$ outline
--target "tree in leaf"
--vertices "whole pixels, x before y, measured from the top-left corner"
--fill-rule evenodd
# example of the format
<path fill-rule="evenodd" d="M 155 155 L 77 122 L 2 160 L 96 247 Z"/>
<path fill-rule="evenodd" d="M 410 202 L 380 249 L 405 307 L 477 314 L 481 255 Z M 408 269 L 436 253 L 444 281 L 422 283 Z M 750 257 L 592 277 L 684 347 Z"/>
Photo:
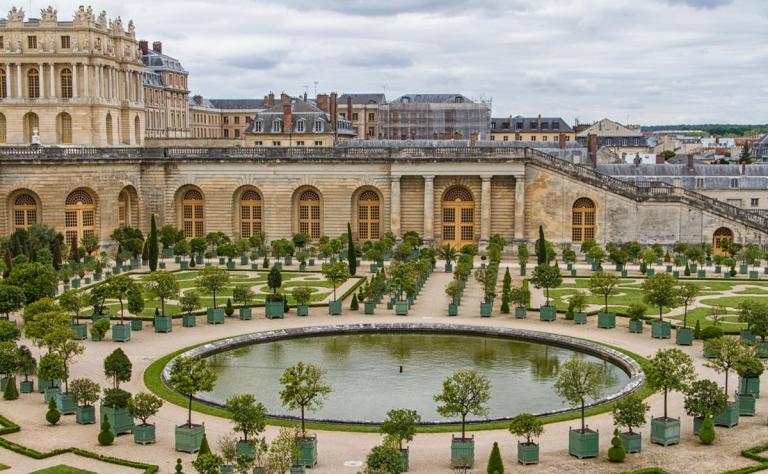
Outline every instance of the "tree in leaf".
<path fill-rule="evenodd" d="M 549 292 L 550 288 L 558 288 L 562 283 L 562 278 L 559 267 L 542 264 L 536 267 L 530 280 L 534 285 L 538 289 L 544 288 L 546 297 L 546 306 L 549 306 Z"/>
<path fill-rule="evenodd" d="M 725 393 L 729 394 L 728 388 L 729 376 L 730 370 L 735 368 L 741 361 L 749 358 L 754 357 L 754 349 L 746 342 L 742 340 L 723 336 L 712 340 L 708 341 L 709 350 L 716 356 L 706 361 L 705 366 L 713 369 L 718 373 L 724 373 L 724 383 Z"/>
<path fill-rule="evenodd" d="M 158 266 L 158 255 L 159 251 L 158 246 L 158 235 L 155 216 L 153 213 L 150 220 L 150 231 L 147 242 L 148 256 L 148 262 L 151 273 L 152 272 L 156 271 Z"/>
<path fill-rule="evenodd" d="M 179 298 L 180 287 L 174 274 L 166 271 L 158 271 L 150 274 L 145 280 L 145 287 L 153 296 L 160 299 L 161 303 L 161 315 L 165 316 L 164 306 L 166 300 Z"/>
<path fill-rule="evenodd" d="M 403 441 L 411 442 L 416 432 L 416 426 L 421 422 L 421 418 L 415 410 L 407 409 L 395 409 L 388 411 L 387 416 L 381 426 L 381 431 L 397 441 L 398 446 L 401 451 L 403 450 Z"/>
<path fill-rule="evenodd" d="M 175 390 L 188 398 L 188 418 L 185 426 L 190 427 L 194 426 L 191 421 L 192 403 L 194 394 L 201 391 L 210 391 L 214 388 L 218 375 L 210 366 L 208 360 L 197 356 L 190 357 L 186 356 L 180 356 L 175 359 L 171 368 L 168 380 L 169 385 Z"/>
<path fill-rule="evenodd" d="M 139 392 L 131 397 L 128 403 L 128 410 L 132 417 L 141 420 L 141 425 L 144 426 L 148 425 L 148 419 L 156 415 L 164 403 L 164 401 L 152 393 L 144 392 Z"/>
<path fill-rule="evenodd" d="M 26 301 L 26 296 L 24 290 L 20 287 L 8 284 L 0 284 L 0 313 L 5 315 L 6 319 L 10 319 L 10 314 L 21 309 Z"/>
<path fill-rule="evenodd" d="M 537 417 L 529 413 L 522 413 L 512 419 L 510 425 L 509 430 L 513 435 L 526 438 L 526 442 L 523 444 L 530 445 L 534 444 L 532 439 L 540 437 L 543 433 L 544 429 L 543 422 Z"/>
<path fill-rule="evenodd" d="M 608 313 L 608 298 L 614 293 L 619 281 L 618 276 L 613 273 L 607 272 L 597 272 L 592 274 L 589 280 L 589 287 L 592 294 L 602 296 L 604 299 L 604 311 Z"/>
<path fill-rule="evenodd" d="M 684 316 L 683 327 L 687 329 L 687 309 L 689 305 L 695 298 L 699 294 L 700 288 L 697 284 L 688 282 L 682 282 L 678 284 L 677 291 L 678 296 L 680 301 L 684 307 Z"/>
<path fill-rule="evenodd" d="M 539 237 L 535 244 L 535 250 L 537 257 L 537 261 L 538 265 L 548 265 L 549 261 L 547 258 L 547 254 L 546 241 L 544 237 L 543 227 L 540 224 L 539 229 Z"/>
<path fill-rule="evenodd" d="M 348 266 L 350 275 L 354 276 L 356 274 L 357 264 L 357 258 L 355 246 L 352 237 L 351 225 L 348 221 L 347 228 L 348 257 Z"/>
<path fill-rule="evenodd" d="M 603 382 L 603 373 L 599 365 L 578 359 L 573 359 L 568 361 L 560 367 L 559 373 L 553 389 L 558 395 L 565 399 L 573 406 L 581 406 L 581 433 L 586 433 L 585 420 L 585 405 L 587 399 L 597 400 L 602 396 Z"/>
<path fill-rule="evenodd" d="M 504 474 L 504 467 L 499 447 L 497 442 L 494 442 L 487 466 L 487 474 Z"/>
<path fill-rule="evenodd" d="M 715 382 L 711 380 L 704 379 L 693 381 L 685 392 L 684 407 L 687 415 L 697 418 L 704 418 L 708 415 L 712 416 L 720 413 L 727 408 L 728 401 L 728 397 L 725 391 Z"/>
<path fill-rule="evenodd" d="M 111 380 L 114 389 L 120 389 L 120 382 L 127 382 L 131 380 L 132 364 L 130 360 L 121 348 L 117 348 L 108 356 L 104 359 L 104 374 L 106 378 Z"/>
<path fill-rule="evenodd" d="M 74 322 L 79 324 L 79 317 L 83 309 L 89 306 L 89 295 L 84 291 L 70 290 L 65 291 L 60 297 L 59 302 L 61 306 L 72 314 Z"/>
<path fill-rule="evenodd" d="M 662 390 L 664 395 L 664 420 L 668 419 L 667 402 L 667 398 L 668 392 L 673 391 L 685 392 L 693 381 L 696 373 L 693 364 L 693 360 L 689 355 L 677 348 L 669 348 L 671 349 L 660 350 L 649 360 L 649 364 L 645 367 L 646 381 L 651 389 L 656 390 Z"/>
<path fill-rule="evenodd" d="M 663 321 L 663 311 L 664 307 L 673 308 L 679 303 L 678 293 L 676 289 L 676 281 L 674 277 L 668 273 L 658 273 L 646 279 L 642 284 L 644 302 L 659 308 L 659 321 Z"/>
<path fill-rule="evenodd" d="M 217 306 L 216 301 L 216 294 L 224 289 L 230 281 L 229 274 L 226 270 L 215 266 L 209 266 L 211 267 L 206 267 L 201 270 L 195 282 L 197 288 L 206 294 L 211 294 L 213 298 L 213 304 L 214 310 Z"/>
<path fill-rule="evenodd" d="M 434 397 L 435 402 L 439 403 L 437 411 L 441 416 L 448 417 L 461 416 L 461 440 L 466 439 L 465 434 L 466 417 L 470 414 L 477 416 L 486 416 L 488 412 L 486 404 L 490 399 L 490 380 L 475 370 L 456 372 L 444 381 L 442 392 Z"/>
<path fill-rule="evenodd" d="M 130 292 L 133 291 L 135 286 L 139 285 L 129 276 L 125 274 L 124 275 L 108 276 L 106 280 L 102 286 L 106 287 L 107 295 L 112 298 L 117 299 L 120 305 L 120 318 L 121 324 L 123 324 L 124 312 L 124 303 L 127 299 Z"/>
<path fill-rule="evenodd" d="M 367 468 L 364 472 L 367 474 L 399 474 L 403 472 L 403 461 L 399 450 L 392 444 L 385 441 L 384 443 L 373 447 L 367 456 L 366 461 Z"/>
<path fill-rule="evenodd" d="M 332 391 L 331 386 L 326 383 L 324 374 L 320 368 L 313 364 L 306 364 L 300 362 L 293 366 L 286 368 L 279 380 L 283 388 L 280 393 L 281 403 L 290 410 L 301 409 L 301 434 L 305 437 L 305 410 L 313 411 L 321 407 L 325 400 Z"/>
<path fill-rule="evenodd" d="M 758 300 L 754 300 L 746 299 L 739 304 L 739 322 L 746 323 L 748 329 L 764 343 L 768 334 L 768 303 Z"/>
<path fill-rule="evenodd" d="M 35 262 L 15 265 L 6 280 L 4 280 L 4 284 L 20 287 L 24 291 L 25 297 L 25 303 L 29 304 L 42 298 L 55 296 L 58 285 L 58 278 L 52 266 Z"/>
<path fill-rule="evenodd" d="M 275 296 L 279 293 L 278 292 L 282 286 L 282 275 L 280 270 L 276 264 L 270 270 L 267 280 L 268 286 L 272 291 Z"/>
<path fill-rule="evenodd" d="M 323 276 L 333 285 L 333 301 L 337 301 L 337 297 L 336 293 L 337 287 L 347 281 L 350 276 L 348 265 L 343 262 L 336 262 L 334 263 L 327 263 L 322 265 L 321 270 Z"/>
<path fill-rule="evenodd" d="M 249 394 L 235 395 L 227 399 L 225 407 L 231 414 L 234 425 L 234 430 L 243 436 L 242 440 L 247 443 L 249 439 L 253 440 L 264 431 L 266 424 L 266 409 L 262 403 L 256 401 L 253 395 Z"/>
<path fill-rule="evenodd" d="M 646 423 L 646 414 L 651 407 L 635 394 L 631 394 L 616 402 L 612 412 L 614 420 L 614 425 L 620 428 L 627 428 L 629 435 L 633 434 L 633 428 L 638 428 L 642 426 Z"/>

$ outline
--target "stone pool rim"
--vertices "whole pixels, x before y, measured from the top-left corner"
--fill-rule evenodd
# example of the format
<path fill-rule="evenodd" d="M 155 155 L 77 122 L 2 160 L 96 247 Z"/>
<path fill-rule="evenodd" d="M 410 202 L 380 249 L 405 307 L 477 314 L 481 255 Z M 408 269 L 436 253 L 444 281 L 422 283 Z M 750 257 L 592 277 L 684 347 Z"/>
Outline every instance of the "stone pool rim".
<path fill-rule="evenodd" d="M 642 386 L 645 377 L 640 364 L 630 356 L 598 342 L 556 334 L 514 328 L 477 326 L 460 324 L 420 323 L 358 323 L 350 324 L 312 326 L 255 332 L 226 338 L 202 344 L 178 354 L 167 362 L 161 372 L 161 381 L 169 390 L 173 390 L 167 382 L 171 368 L 178 357 L 185 356 L 209 357 L 215 354 L 250 345 L 306 337 L 376 333 L 380 334 L 393 333 L 430 334 L 484 336 L 543 344 L 570 349 L 590 355 L 611 363 L 621 369 L 629 376 L 629 380 L 621 390 L 585 405 L 586 409 L 613 402 L 634 392 Z M 380 425 L 382 421 L 313 418 L 305 416 L 306 422 L 354 425 Z M 563 408 L 534 413 L 535 416 L 543 417 L 576 411 L 581 408 L 564 406 Z M 467 423 L 478 424 L 508 421 L 514 417 L 510 416 L 467 420 Z M 195 395 L 192 400 L 221 409 L 226 409 L 223 403 L 217 402 L 200 395 Z M 420 426 L 429 426 L 456 425 L 456 420 L 421 422 Z M 270 414 L 268 416 L 275 419 L 292 420 L 300 420 L 299 416 Z"/>

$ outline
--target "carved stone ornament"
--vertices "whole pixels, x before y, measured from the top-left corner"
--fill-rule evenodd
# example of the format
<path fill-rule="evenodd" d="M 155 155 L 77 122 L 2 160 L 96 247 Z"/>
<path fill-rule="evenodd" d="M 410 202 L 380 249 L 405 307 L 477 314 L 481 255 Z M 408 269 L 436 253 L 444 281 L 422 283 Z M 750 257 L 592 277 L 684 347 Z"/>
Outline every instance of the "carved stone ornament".
<path fill-rule="evenodd" d="M 129 20 L 128 27 L 128 32 L 131 36 L 135 36 L 135 25 L 133 21 L 134 20 Z"/>
<path fill-rule="evenodd" d="M 97 22 L 97 25 L 101 28 L 105 28 L 107 25 L 107 16 L 106 11 L 102 11 L 99 15 Z"/>
<path fill-rule="evenodd" d="M 23 22 L 24 18 L 24 12 L 23 8 L 16 9 L 18 8 L 16 6 L 12 7 L 7 16 L 7 20 L 10 22 Z"/>
<path fill-rule="evenodd" d="M 50 21 L 54 22 L 57 21 L 57 10 L 52 7 L 53 6 L 49 6 L 45 9 L 41 9 L 41 20 L 44 21 Z"/>

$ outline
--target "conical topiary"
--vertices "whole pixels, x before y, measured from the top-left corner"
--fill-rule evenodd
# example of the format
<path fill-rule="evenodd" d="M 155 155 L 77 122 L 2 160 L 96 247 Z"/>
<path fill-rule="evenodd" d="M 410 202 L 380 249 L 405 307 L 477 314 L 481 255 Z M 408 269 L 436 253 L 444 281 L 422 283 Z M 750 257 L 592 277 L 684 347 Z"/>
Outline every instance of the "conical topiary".
<path fill-rule="evenodd" d="M 265 256 L 262 263 L 262 268 L 265 269 L 269 269 L 270 267 L 270 263 L 269 258 Z"/>
<path fill-rule="evenodd" d="M 205 454 L 210 454 L 210 449 L 206 434 L 204 432 L 203 436 L 198 454 L 197 459 L 200 459 L 201 456 Z"/>
<path fill-rule="evenodd" d="M 6 386 L 2 397 L 6 400 L 14 400 L 18 399 L 19 395 L 18 388 L 17 390 L 16 384 L 15 377 L 11 375 L 7 378 L 6 382 Z"/>
<path fill-rule="evenodd" d="M 231 298 L 228 298 L 227 301 L 225 308 L 225 313 L 227 317 L 231 317 L 232 316 L 234 312 L 234 308 L 232 304 Z"/>
<path fill-rule="evenodd" d="M 691 272 L 689 266 L 686 264 L 684 271 L 684 276 L 690 276 L 691 274 Z"/>
<path fill-rule="evenodd" d="M 501 456 L 499 447 L 497 442 L 494 441 L 492 450 L 489 459 L 487 469 L 487 474 L 495 474 L 493 473 L 504 474 L 504 469 L 503 462 Z"/>
<path fill-rule="evenodd" d="M 700 440 L 703 444 L 707 445 L 711 444 L 714 440 L 716 436 L 714 425 L 712 418 L 708 413 L 704 419 L 700 428 L 698 435 Z"/>
<path fill-rule="evenodd" d="M 509 295 L 505 293 L 502 296 L 502 301 L 501 305 L 500 310 L 501 313 L 506 314 L 510 313 L 509 299 Z"/>
<path fill-rule="evenodd" d="M 196 266 L 196 261 L 194 257 L 193 256 L 190 260 L 189 267 L 191 268 L 195 268 Z"/>
<path fill-rule="evenodd" d="M 351 310 L 358 310 L 359 308 L 359 304 L 356 292 L 352 297 L 350 307 Z"/>
<path fill-rule="evenodd" d="M 626 456 L 626 452 L 623 446 L 623 442 L 621 438 L 617 429 L 614 431 L 614 435 L 611 441 L 612 447 L 608 451 L 608 457 L 611 462 L 623 462 Z"/>
<path fill-rule="evenodd" d="M 699 339 L 700 339 L 701 334 L 700 321 L 698 320 L 696 320 L 696 322 L 693 334 L 694 339 L 698 340 Z"/>
<path fill-rule="evenodd" d="M 55 402 L 55 398 L 51 397 L 48 404 L 48 410 L 45 416 L 46 421 L 50 424 L 53 425 L 57 424 L 61 417 L 61 414 L 57 408 Z"/>
<path fill-rule="evenodd" d="M 175 474 L 183 474 L 183 470 L 182 463 L 180 458 L 177 458 L 175 469 Z"/>
<path fill-rule="evenodd" d="M 102 422 L 100 427 L 100 431 L 97 438 L 100 445 L 105 446 L 111 445 L 114 441 L 115 437 L 111 430 L 111 426 L 108 420 L 107 415 L 105 415 Z"/>

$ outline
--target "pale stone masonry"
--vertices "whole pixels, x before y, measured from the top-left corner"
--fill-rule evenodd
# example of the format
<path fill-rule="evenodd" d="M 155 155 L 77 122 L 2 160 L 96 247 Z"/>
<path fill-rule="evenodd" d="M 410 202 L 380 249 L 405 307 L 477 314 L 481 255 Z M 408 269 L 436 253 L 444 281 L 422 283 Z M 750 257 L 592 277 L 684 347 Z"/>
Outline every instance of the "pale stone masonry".
<path fill-rule="evenodd" d="M 549 239 L 559 243 L 578 242 L 592 235 L 599 243 L 636 240 L 643 243 L 712 242 L 716 231 L 724 229 L 739 242 L 762 242 L 766 237 L 766 219 L 677 187 L 639 188 L 524 147 L 380 148 L 247 148 L 211 149 L 191 148 L 85 149 L 0 148 L 0 236 L 35 222 L 44 222 L 71 236 L 92 232 L 107 246 L 113 229 L 122 224 L 136 226 L 147 232 L 150 214 L 156 214 L 158 225 L 172 224 L 186 230 L 189 237 L 219 231 L 240 239 L 245 217 L 270 240 L 292 236 L 303 226 L 319 225 L 319 234 L 335 237 L 345 232 L 349 221 L 355 235 L 366 234 L 375 239 L 391 230 L 397 237 L 414 230 L 430 241 L 453 244 L 482 243 L 496 233 L 509 240 L 535 240 L 540 225 Z M 251 214 L 243 209 L 259 208 Z"/>

